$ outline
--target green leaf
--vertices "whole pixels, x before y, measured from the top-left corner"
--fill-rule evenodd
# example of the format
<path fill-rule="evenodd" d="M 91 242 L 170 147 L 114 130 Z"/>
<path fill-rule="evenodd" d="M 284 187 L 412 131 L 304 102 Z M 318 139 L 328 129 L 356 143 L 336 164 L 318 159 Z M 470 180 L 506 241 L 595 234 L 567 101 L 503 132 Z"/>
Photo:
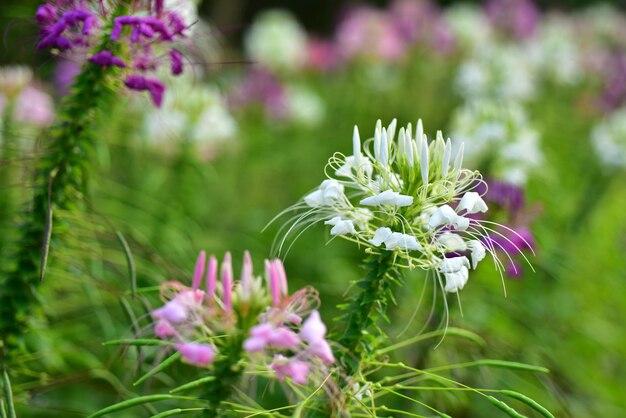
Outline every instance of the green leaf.
<path fill-rule="evenodd" d="M 163 418 L 181 414 L 181 413 L 185 412 L 182 409 L 178 408 L 176 409 L 168 410 L 152 416 L 151 418 Z"/>
<path fill-rule="evenodd" d="M 168 342 L 158 339 L 119 339 L 115 340 L 112 340 L 102 343 L 103 346 L 121 345 L 144 346 L 168 346 L 172 344 Z"/>
<path fill-rule="evenodd" d="M 136 269 L 132 253 L 130 247 L 128 243 L 120 231 L 116 231 L 115 234 L 122 247 L 123 248 L 127 263 L 129 276 L 131 281 L 131 292 L 133 298 L 137 295 L 137 288 Z"/>
<path fill-rule="evenodd" d="M 143 376 L 135 382 L 134 381 L 133 386 L 139 385 L 152 376 L 162 371 L 178 360 L 180 357 L 180 353 L 177 351 Z"/>
<path fill-rule="evenodd" d="M 110 413 L 115 412 L 129 408 L 135 406 L 147 403 L 177 398 L 173 396 L 165 394 L 161 394 L 157 395 L 151 395 L 143 396 L 127 400 L 110 406 L 102 409 L 88 416 L 88 418 L 94 418 L 102 416 Z"/>
<path fill-rule="evenodd" d="M 479 360 L 474 363 L 479 366 L 484 366 L 504 368 L 534 372 L 549 373 L 548 369 L 543 367 L 530 365 L 523 363 L 509 361 L 497 360 L 486 359 L 484 360 Z"/>
<path fill-rule="evenodd" d="M 11 387 L 10 381 L 7 370 L 3 370 L 3 389 L 4 397 L 6 401 L 6 409 L 8 414 L 8 418 L 17 418 L 17 416 L 14 405 L 13 399 L 13 395 Z"/>
<path fill-rule="evenodd" d="M 182 385 L 171 390 L 170 393 L 175 393 L 200 386 L 205 383 L 213 381 L 216 379 L 215 376 L 208 376 L 201 378 L 188 383 Z"/>
<path fill-rule="evenodd" d="M 537 402 L 525 395 L 518 392 L 507 390 L 503 390 L 499 392 L 510 397 L 518 400 L 526 404 L 540 413 L 547 418 L 555 418 L 553 414 L 551 413 L 544 407 Z"/>

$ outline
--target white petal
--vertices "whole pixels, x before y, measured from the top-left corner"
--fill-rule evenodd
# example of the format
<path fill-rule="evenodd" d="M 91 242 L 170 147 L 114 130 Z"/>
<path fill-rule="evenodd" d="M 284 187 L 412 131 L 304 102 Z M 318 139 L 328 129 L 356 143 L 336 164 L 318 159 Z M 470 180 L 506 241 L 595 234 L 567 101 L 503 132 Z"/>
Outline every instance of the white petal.
<path fill-rule="evenodd" d="M 437 208 L 435 212 L 431 215 L 429 221 L 429 225 L 432 229 L 442 225 L 451 225 L 457 220 L 458 216 L 454 210 L 448 205 L 444 205 Z"/>
<path fill-rule="evenodd" d="M 306 204 L 310 207 L 319 207 L 323 205 L 323 194 L 321 190 L 317 190 L 304 197 L 304 200 Z"/>
<path fill-rule="evenodd" d="M 486 250 L 484 246 L 481 241 L 475 240 L 470 240 L 467 245 L 471 250 L 472 269 L 475 269 L 480 261 L 484 259 L 486 255 Z"/>
<path fill-rule="evenodd" d="M 469 273 L 467 268 L 464 265 L 458 272 L 444 274 L 446 280 L 445 289 L 446 292 L 455 293 L 462 289 L 468 280 Z"/>
<path fill-rule="evenodd" d="M 324 222 L 325 225 L 338 225 L 336 224 L 342 220 L 343 219 L 339 216 L 336 216 L 331 219 Z"/>
<path fill-rule="evenodd" d="M 468 214 L 473 214 L 479 212 L 485 212 L 489 209 L 486 204 L 479 194 L 475 192 L 466 192 L 457 207 L 457 213 L 466 210 Z"/>
<path fill-rule="evenodd" d="M 452 252 L 463 251 L 467 250 L 467 246 L 464 240 L 457 234 L 449 232 L 445 232 L 438 237 L 437 240 L 448 252 Z"/>
<path fill-rule="evenodd" d="M 355 124 L 353 134 L 353 155 L 354 159 L 357 163 L 360 161 L 361 153 L 361 145 L 359 131 L 358 132 L 358 128 Z"/>
<path fill-rule="evenodd" d="M 406 234 L 394 232 L 384 241 L 387 250 L 392 250 L 398 248 L 409 250 L 416 250 L 420 251 L 424 248 L 417 242 L 416 237 Z"/>
<path fill-rule="evenodd" d="M 388 161 L 388 137 L 387 130 L 383 128 L 382 132 L 380 144 L 380 150 L 378 160 L 382 165 L 387 165 Z"/>
<path fill-rule="evenodd" d="M 459 271 L 465 266 L 466 269 L 470 267 L 470 263 L 466 256 L 458 256 L 458 257 L 444 258 L 439 268 L 440 272 L 445 274 L 448 273 L 455 273 Z"/>
<path fill-rule="evenodd" d="M 331 235 L 339 235 L 352 234 L 356 234 L 356 231 L 353 222 L 350 220 L 340 220 L 340 221 L 336 223 L 330 231 Z"/>
<path fill-rule="evenodd" d="M 369 240 L 369 242 L 376 246 L 380 246 L 385 240 L 389 238 L 392 234 L 393 233 L 391 229 L 386 227 L 381 227 L 375 231 L 374 236 L 373 238 Z"/>
<path fill-rule="evenodd" d="M 428 184 L 429 164 L 429 151 L 427 141 L 425 137 L 423 137 L 421 147 L 421 172 L 422 180 L 423 184 Z"/>

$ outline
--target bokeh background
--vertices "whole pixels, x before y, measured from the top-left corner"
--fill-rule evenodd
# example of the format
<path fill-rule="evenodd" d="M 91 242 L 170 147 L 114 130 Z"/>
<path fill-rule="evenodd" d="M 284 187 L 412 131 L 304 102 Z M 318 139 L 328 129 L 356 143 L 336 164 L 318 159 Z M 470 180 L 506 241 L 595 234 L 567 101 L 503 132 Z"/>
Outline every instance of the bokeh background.
<path fill-rule="evenodd" d="M 509 191 L 493 197 L 494 219 L 531 236 L 534 247 L 523 249 L 532 266 L 513 253 L 514 268 L 503 279 L 488 262 L 481 265 L 449 312 L 449 325 L 470 330 L 484 338 L 484 346 L 449 337 L 435 349 L 430 345 L 413 345 L 401 354 L 416 364 L 436 365 L 489 358 L 526 362 L 551 369 L 547 375 L 489 369 L 458 370 L 453 377 L 476 387 L 505 387 L 529 394 L 559 417 L 626 417 L 626 217 L 623 210 L 626 204 L 626 23 L 620 2 L 538 1 L 531 23 L 517 23 L 514 11 L 492 21 L 482 3 L 439 2 L 415 11 L 412 40 L 389 45 L 382 41 L 399 23 L 385 20 L 399 2 L 275 1 L 202 1 L 190 59 L 195 68 L 181 81 L 171 81 L 164 110 L 156 111 L 145 98 L 125 93 L 102 121 L 88 217 L 67 214 L 69 246 L 52 253 L 59 263 L 42 288 L 47 319 L 33 333 L 34 358 L 25 358 L 22 377 L 16 387 L 22 417 L 81 416 L 129 395 L 149 393 L 195 371 L 183 365 L 147 386 L 133 387 L 131 383 L 151 366 L 134 352 L 100 345 L 103 341 L 133 335 L 132 320 L 141 321 L 146 307 L 129 297 L 126 257 L 114 232 L 122 231 L 133 251 L 140 287 L 154 286 L 164 280 L 188 277 L 199 249 L 218 254 L 231 250 L 237 263 L 248 248 L 257 266 L 272 253 L 277 224 L 261 232 L 270 219 L 320 184 L 327 159 L 336 151 L 350 153 L 352 128 L 356 123 L 367 138 L 380 118 L 386 124 L 396 117 L 402 126 L 421 117 L 431 138 L 438 129 L 466 140 L 470 162 L 494 185 L 509 184 Z M 322 226 L 309 230 L 293 244 L 285 261 L 292 289 L 312 283 L 321 292 L 323 317 L 333 318 L 351 280 L 359 278 L 361 253 L 349 243 L 330 239 Z M 57 107 L 63 91 L 58 76 L 64 63 L 35 48 L 38 28 L 32 20 L 38 0 L 1 0 L 0 25 L 3 34 L 0 65 L 30 65 L 39 90 L 49 94 Z M 5 207 L 0 232 L 9 234 L 12 216 L 28 196 L 29 166 L 37 138 L 46 134 L 46 116 L 31 122 L 24 122 L 2 134 L 19 139 L 19 154 L 4 164 L 15 169 L 2 190 L 15 203 Z M 417 334 L 428 321 L 430 307 L 442 300 L 418 299 L 432 287 L 421 272 L 407 273 L 395 307 L 390 310 L 390 335 L 399 340 Z M 493 406 L 468 394 L 427 398 L 455 417 L 496 417 Z M 373 16 L 355 19 L 355 10 L 377 10 Z M 345 28 L 352 15 L 356 28 Z M 279 27 L 263 32 L 262 25 Z"/>

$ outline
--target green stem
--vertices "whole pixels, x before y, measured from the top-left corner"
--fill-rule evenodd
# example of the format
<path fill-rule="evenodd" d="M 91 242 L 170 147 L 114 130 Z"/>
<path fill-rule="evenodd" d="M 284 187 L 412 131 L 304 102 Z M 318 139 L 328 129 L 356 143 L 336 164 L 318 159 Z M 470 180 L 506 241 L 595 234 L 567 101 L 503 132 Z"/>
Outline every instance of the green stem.
<path fill-rule="evenodd" d="M 99 110 L 104 108 L 111 89 L 106 85 L 117 70 L 113 67 L 101 67 L 88 62 L 74 84 L 73 93 L 64 100 L 59 116 L 59 121 L 50 133 L 50 140 L 46 151 L 35 169 L 34 190 L 29 208 L 24 211 L 15 253 L 5 258 L 3 265 L 7 270 L 0 279 L 0 363 L 7 363 L 9 353 L 13 348 L 22 345 L 22 338 L 27 328 L 27 322 L 38 302 L 37 288 L 47 256 L 55 210 L 78 210 L 81 206 L 81 198 L 86 192 L 92 150 L 97 136 L 93 129 Z"/>
<path fill-rule="evenodd" d="M 234 385 L 238 382 L 243 373 L 244 369 L 240 363 L 243 356 L 243 337 L 237 337 L 223 350 L 225 356 L 215 361 L 213 365 L 213 375 L 215 379 L 207 383 L 205 393 L 203 398 L 207 400 L 210 405 L 205 410 L 204 416 L 213 418 L 221 415 L 219 410 L 221 403 L 229 398 L 232 393 Z"/>
<path fill-rule="evenodd" d="M 339 319 L 344 328 L 343 332 L 336 336 L 344 349 L 341 353 L 339 358 L 340 364 L 344 365 L 347 377 L 353 376 L 359 373 L 362 360 L 374 351 L 379 332 L 376 326 L 379 318 L 384 318 L 390 295 L 390 280 L 386 276 L 392 266 L 390 253 L 384 253 L 380 255 L 372 255 L 366 261 L 367 275 L 356 283 L 356 288 L 358 292 L 351 302 L 345 309 L 347 313 Z M 371 332 L 373 327 L 376 332 Z"/>

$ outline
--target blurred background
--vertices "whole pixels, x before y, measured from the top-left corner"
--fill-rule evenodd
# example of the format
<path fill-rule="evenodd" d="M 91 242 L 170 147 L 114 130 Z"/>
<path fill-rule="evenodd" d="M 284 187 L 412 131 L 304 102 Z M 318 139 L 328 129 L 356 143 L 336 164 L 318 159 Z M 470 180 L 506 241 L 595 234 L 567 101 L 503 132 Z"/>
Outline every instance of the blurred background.
<path fill-rule="evenodd" d="M 170 81 L 162 109 L 154 109 L 145 96 L 126 92 L 101 121 L 88 215 L 66 214 L 70 232 L 42 289 L 48 320 L 33 333 L 34 356 L 24 359 L 16 389 L 22 417 L 81 416 L 129 395 L 150 393 L 196 371 L 182 365 L 145 386 L 130 385 L 152 365 L 134 351 L 101 346 L 103 341 L 147 333 L 146 305 L 159 303 L 157 294 L 147 294 L 144 305 L 130 298 L 126 257 L 115 231 L 122 231 L 132 249 L 140 287 L 151 287 L 165 280 L 187 280 L 199 249 L 218 255 L 230 250 L 239 264 L 243 250 L 250 249 L 256 266 L 272 253 L 279 222 L 260 232 L 275 215 L 298 200 L 324 180 L 324 164 L 334 152 L 350 153 L 352 127 L 358 124 L 363 138 L 372 136 L 377 118 L 388 124 L 395 117 L 402 126 L 421 118 L 431 139 L 439 129 L 457 144 L 465 142 L 466 165 L 481 170 L 490 187 L 485 199 L 492 210 L 490 220 L 503 224 L 500 256 L 507 269 L 502 278 L 490 264 L 483 262 L 459 296 L 451 299 L 450 325 L 471 330 L 486 340 L 482 346 L 449 337 L 440 346 L 415 345 L 397 354 L 416 365 L 429 366 L 487 358 L 526 362 L 551 369 L 547 375 L 491 369 L 456 370 L 452 377 L 472 386 L 507 388 L 528 394 L 560 417 L 626 417 L 626 256 L 626 20 L 621 1 L 558 0 L 537 2 L 511 0 L 463 3 L 402 0 L 373 2 L 206 0 L 191 8 L 192 30 L 185 50 L 189 65 L 184 76 Z M 28 196 L 29 174 L 37 155 L 37 139 L 44 137 L 81 61 L 75 57 L 52 58 L 48 51 L 36 51 L 38 29 L 33 19 L 39 0 L 1 0 L 0 25 L 3 33 L 0 66 L 19 65 L 30 67 L 30 87 L 2 101 L 15 100 L 15 113 L 4 118 L 0 235 L 9 236 L 13 217 Z M 360 277 L 361 252 L 348 243 L 330 238 L 322 225 L 299 237 L 285 259 L 292 290 L 311 283 L 321 291 L 323 317 L 333 319 L 351 281 Z M 428 323 L 432 305 L 441 310 L 440 296 L 430 301 L 432 284 L 418 271 L 407 273 L 395 307 L 390 308 L 390 336 L 399 340 L 415 335 Z M 492 405 L 469 394 L 423 395 L 425 400 L 441 407 L 454 417 L 497 417 Z M 189 8 L 189 1 L 174 0 L 174 7 Z M 536 413 L 520 404 L 519 410 L 532 417 Z M 512 229 L 526 239 L 517 242 Z"/>

